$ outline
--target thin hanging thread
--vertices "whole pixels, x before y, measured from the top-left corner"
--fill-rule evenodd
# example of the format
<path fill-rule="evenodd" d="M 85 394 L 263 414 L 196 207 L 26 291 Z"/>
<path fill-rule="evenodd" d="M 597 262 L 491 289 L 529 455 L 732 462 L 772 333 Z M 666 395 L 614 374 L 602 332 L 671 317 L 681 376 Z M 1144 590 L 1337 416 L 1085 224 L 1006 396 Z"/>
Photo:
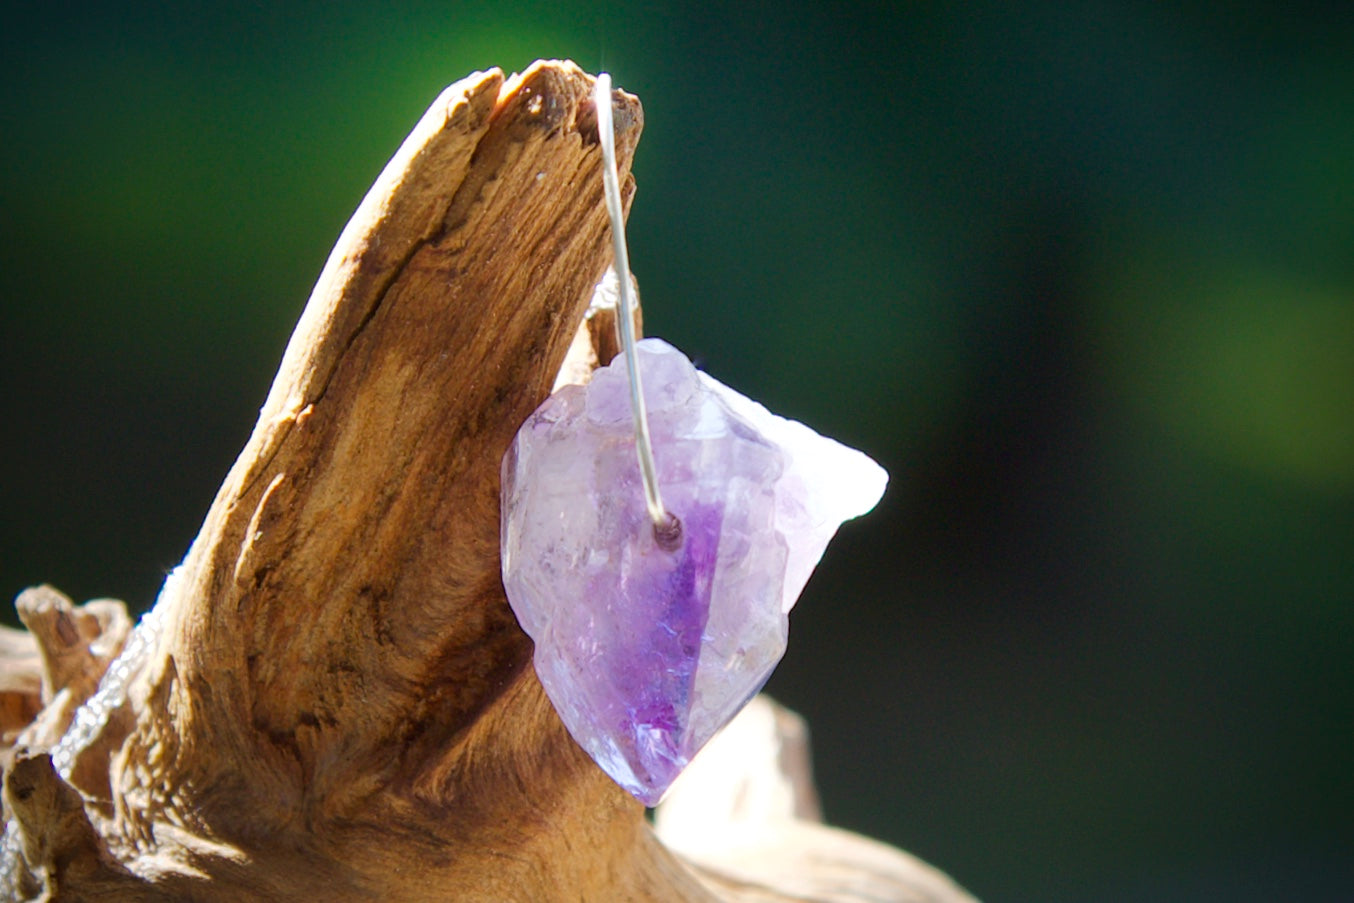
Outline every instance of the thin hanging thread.
<path fill-rule="evenodd" d="M 611 226 L 614 254 L 614 267 L 619 283 L 620 307 L 618 322 L 629 382 L 629 390 L 635 428 L 637 454 L 648 512 L 659 544 L 671 548 L 680 542 L 680 522 L 665 509 L 660 494 L 637 358 L 633 322 L 635 303 L 629 267 L 622 203 L 616 159 L 610 75 L 602 72 L 595 79 L 594 96 L 603 166 L 604 193 Z"/>

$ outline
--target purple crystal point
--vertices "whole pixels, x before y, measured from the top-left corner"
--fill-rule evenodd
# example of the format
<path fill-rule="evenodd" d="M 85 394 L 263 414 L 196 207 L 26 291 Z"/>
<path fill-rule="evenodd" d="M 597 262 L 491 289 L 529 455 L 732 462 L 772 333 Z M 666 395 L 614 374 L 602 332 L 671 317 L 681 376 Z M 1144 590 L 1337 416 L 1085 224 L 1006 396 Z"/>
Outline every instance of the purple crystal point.
<path fill-rule="evenodd" d="M 503 463 L 502 557 L 505 590 L 520 623 L 536 644 L 534 662 L 539 678 L 571 734 L 609 775 L 646 805 L 654 806 L 688 761 L 762 686 L 785 651 L 789 611 L 841 521 L 870 511 L 882 494 L 888 475 L 868 457 L 781 417 L 697 371 L 685 356 L 659 339 L 645 339 L 636 347 L 664 505 L 680 522 L 680 541 L 671 549 L 657 541 L 641 487 L 623 358 L 596 372 L 588 386 L 566 386 L 547 399 L 522 426 Z"/>

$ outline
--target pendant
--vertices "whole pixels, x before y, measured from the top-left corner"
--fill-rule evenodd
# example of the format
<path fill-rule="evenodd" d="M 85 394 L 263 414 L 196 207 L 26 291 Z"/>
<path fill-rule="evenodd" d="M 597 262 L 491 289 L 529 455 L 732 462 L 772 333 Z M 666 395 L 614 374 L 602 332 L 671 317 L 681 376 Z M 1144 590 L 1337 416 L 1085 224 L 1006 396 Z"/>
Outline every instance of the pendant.
<path fill-rule="evenodd" d="M 654 806 L 687 762 L 763 685 L 786 650 L 788 614 L 841 521 L 870 511 L 882 494 L 888 476 L 871 459 L 796 422 L 783 419 L 697 370 L 679 351 L 657 338 L 636 345 L 659 480 L 666 509 L 677 523 L 676 542 L 665 541 L 649 519 L 637 461 L 624 359 L 597 371 L 587 386 L 568 385 L 550 397 L 522 426 L 503 464 L 502 560 L 506 595 L 523 628 L 534 641 L 536 674 L 572 736 L 612 778 L 647 806 Z"/>
<path fill-rule="evenodd" d="M 614 151 L 610 78 L 599 74 L 594 95 L 621 307 L 618 316 L 623 352 L 584 386 L 567 385 L 552 395 L 523 423 L 502 463 L 501 569 L 507 598 L 520 624 L 535 643 L 534 665 L 542 685 L 571 735 L 614 780 L 647 806 L 654 806 L 693 756 L 764 684 L 786 649 L 789 612 L 841 522 L 871 510 L 883 494 L 888 474 L 867 456 L 782 417 L 698 371 L 681 352 L 659 339 L 633 339 L 633 304 Z"/>

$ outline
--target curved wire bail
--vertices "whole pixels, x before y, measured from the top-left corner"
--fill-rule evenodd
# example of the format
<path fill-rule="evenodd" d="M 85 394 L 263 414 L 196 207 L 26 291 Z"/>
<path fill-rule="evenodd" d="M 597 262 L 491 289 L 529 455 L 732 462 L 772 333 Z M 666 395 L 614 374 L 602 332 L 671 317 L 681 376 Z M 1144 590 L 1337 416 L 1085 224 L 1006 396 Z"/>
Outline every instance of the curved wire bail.
<path fill-rule="evenodd" d="M 635 302 L 629 266 L 622 201 L 616 160 L 611 77 L 605 72 L 596 77 L 593 97 L 597 115 L 599 138 L 603 161 L 604 194 L 610 220 L 614 254 L 614 269 L 618 278 L 620 305 L 618 321 L 629 384 L 629 393 L 635 428 L 636 448 L 648 512 L 653 524 L 656 539 L 660 546 L 671 549 L 680 544 L 681 530 L 679 520 L 666 510 L 661 499 L 637 357 L 633 322 Z"/>

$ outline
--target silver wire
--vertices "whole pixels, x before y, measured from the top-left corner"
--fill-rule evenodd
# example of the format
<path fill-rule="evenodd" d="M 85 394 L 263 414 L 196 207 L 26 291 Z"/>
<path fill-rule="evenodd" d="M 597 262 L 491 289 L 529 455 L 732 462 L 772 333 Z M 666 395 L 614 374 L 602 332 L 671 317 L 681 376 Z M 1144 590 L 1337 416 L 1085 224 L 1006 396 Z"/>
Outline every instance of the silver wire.
<path fill-rule="evenodd" d="M 661 499 L 637 360 L 633 322 L 635 301 L 629 266 L 622 203 L 616 159 L 610 75 L 602 72 L 595 78 L 594 97 L 603 163 L 603 177 L 606 205 L 610 219 L 614 253 L 614 268 L 618 278 L 620 302 L 618 321 L 622 347 L 626 360 L 631 405 L 635 427 L 636 448 L 648 512 L 658 535 L 670 532 L 674 526 L 674 519 L 666 512 Z"/>

